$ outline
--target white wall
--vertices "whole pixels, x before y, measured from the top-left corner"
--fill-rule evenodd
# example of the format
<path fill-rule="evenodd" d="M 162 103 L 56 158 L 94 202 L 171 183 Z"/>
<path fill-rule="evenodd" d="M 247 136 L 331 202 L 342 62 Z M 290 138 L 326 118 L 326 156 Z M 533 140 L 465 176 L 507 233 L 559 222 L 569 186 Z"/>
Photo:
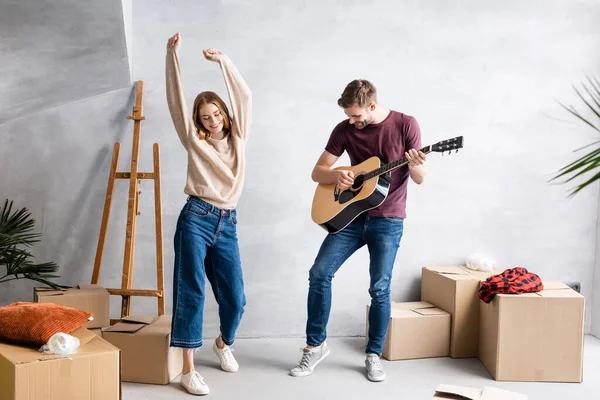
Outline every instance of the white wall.
<path fill-rule="evenodd" d="M 591 329 L 591 333 L 600 339 L 600 224 L 598 220 L 596 223 L 595 250 L 595 257 L 593 281 L 593 288 L 591 297 L 587 299 L 588 307 L 592 306 Z M 600 215 L 600 201 L 598 204 L 598 215 Z"/>
<path fill-rule="evenodd" d="M 247 182 L 239 206 L 239 234 L 248 301 L 239 336 L 303 336 L 309 270 L 325 233 L 309 219 L 314 184 L 310 179 L 311 170 L 334 125 L 345 117 L 335 103 L 346 83 L 357 77 L 369 78 L 378 86 L 382 105 L 416 116 L 421 125 L 424 145 L 458 135 L 465 135 L 465 150 L 451 156 L 430 155 L 427 182 L 421 187 L 410 184 L 408 217 L 393 281 L 393 299 L 398 301 L 418 299 L 421 266 L 459 264 L 470 252 L 483 251 L 495 257 L 503 268 L 523 266 L 549 280 L 582 281 L 582 293 L 591 300 L 598 196 L 597 186 L 567 201 L 567 186 L 552 186 L 547 182 L 554 172 L 576 157 L 571 151 L 596 139 L 592 132 L 567 115 L 555 101 L 577 102 L 570 85 L 598 70 L 600 34 L 594 26 L 600 15 L 594 1 L 572 2 L 565 0 L 518 2 L 444 1 L 416 2 L 325 2 L 225 1 L 212 3 L 179 0 L 133 3 L 133 80 L 142 79 L 146 86 L 140 169 L 151 169 L 151 143 L 159 142 L 162 150 L 163 196 L 167 306 L 171 310 L 172 239 L 177 216 L 184 203 L 185 155 L 172 127 L 165 100 L 164 61 L 166 39 L 178 30 L 183 36 L 181 55 L 184 86 L 189 107 L 198 91 L 213 90 L 227 96 L 218 66 L 202 59 L 201 48 L 217 47 L 231 56 L 254 92 L 254 125 L 247 151 Z M 110 158 L 109 148 L 118 133 L 123 140 L 121 171 L 128 168 L 132 124 L 123 119 L 131 110 L 129 89 L 40 114 L 37 120 L 0 124 L 0 156 L 7 171 L 0 174 L 1 193 L 33 208 L 46 237 L 35 253 L 62 263 L 64 280 L 73 283 L 90 280 Z M 334 280 L 334 304 L 329 329 L 331 335 L 364 335 L 364 307 L 368 300 L 368 254 L 364 248 L 343 266 Z M 154 287 L 154 246 L 151 184 L 145 184 L 143 190 L 136 251 L 135 287 Z M 127 191 L 125 183 L 116 192 L 103 271 L 103 284 L 112 287 L 120 285 Z M 215 335 L 218 325 L 215 302 L 209 298 L 205 310 L 206 335 Z M 0 303 L 30 296 L 30 285 L 23 283 L 0 295 Z M 134 300 L 133 313 L 155 313 L 155 299 Z M 23 158 L 38 159 L 43 154 L 43 165 L 27 163 Z M 118 300 L 113 299 L 113 314 L 118 315 Z M 588 301 L 588 329 L 592 308 Z"/>

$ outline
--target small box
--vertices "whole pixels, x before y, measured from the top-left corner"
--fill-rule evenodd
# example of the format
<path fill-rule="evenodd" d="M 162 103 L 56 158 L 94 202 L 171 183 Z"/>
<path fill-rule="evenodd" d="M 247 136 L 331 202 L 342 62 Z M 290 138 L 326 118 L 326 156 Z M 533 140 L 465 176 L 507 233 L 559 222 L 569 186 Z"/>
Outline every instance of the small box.
<path fill-rule="evenodd" d="M 0 343 L 0 400 L 33 400 L 60 399 L 116 400 L 121 398 L 119 349 L 91 332 L 85 328 L 79 328 L 70 334 L 80 339 L 80 346 L 75 353 L 65 357 L 41 353 L 38 348 L 26 347 L 4 343 Z"/>
<path fill-rule="evenodd" d="M 483 390 L 473 388 L 449 385 L 439 385 L 432 400 L 438 399 L 455 400 L 527 400 L 527 396 L 523 394 L 512 392 L 492 387 L 484 386 Z"/>
<path fill-rule="evenodd" d="M 478 357 L 479 301 L 477 294 L 482 282 L 492 275 L 500 273 L 502 271 L 487 272 L 471 270 L 463 266 L 454 266 L 452 267 L 426 267 L 422 268 L 421 300 L 432 304 L 451 314 L 452 318 L 450 350 L 450 357 L 457 358 Z"/>
<path fill-rule="evenodd" d="M 382 354 L 387 360 L 396 360 L 440 357 L 449 356 L 450 333 L 451 319 L 450 314 L 425 302 L 406 302 L 402 303 L 392 302 L 391 307 L 391 315 Z M 368 315 L 370 306 L 367 306 L 367 342 L 368 340 Z"/>
<path fill-rule="evenodd" d="M 183 358 L 182 348 L 170 348 L 171 316 L 164 315 L 159 317 L 125 317 L 118 323 L 102 332 L 102 337 L 120 349 L 122 353 L 122 370 L 121 377 L 122 381 L 155 384 L 168 384 L 181 373 Z"/>
<path fill-rule="evenodd" d="M 495 379 L 499 381 L 564 382 L 583 382 L 583 354 L 584 332 L 585 298 L 561 282 L 544 282 L 544 289 L 540 292 L 514 295 L 504 294 L 496 295 L 489 305 L 481 301 L 481 321 L 479 345 L 480 360 Z"/>
<path fill-rule="evenodd" d="M 34 288 L 34 302 L 43 303 L 54 303 L 92 313 L 94 318 L 83 326 L 89 329 L 106 327 L 110 325 L 110 296 L 107 290 L 100 285 L 84 284 L 79 284 L 78 287 L 65 290 L 56 290 L 49 288 L 42 288 L 38 287 Z"/>

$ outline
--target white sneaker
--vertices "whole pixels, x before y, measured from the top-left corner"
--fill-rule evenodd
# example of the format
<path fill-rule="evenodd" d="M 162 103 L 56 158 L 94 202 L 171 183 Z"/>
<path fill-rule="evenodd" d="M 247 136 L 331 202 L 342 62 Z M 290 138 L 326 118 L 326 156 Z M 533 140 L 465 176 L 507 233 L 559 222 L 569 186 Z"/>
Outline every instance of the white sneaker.
<path fill-rule="evenodd" d="M 216 339 L 213 345 L 213 350 L 220 360 L 221 369 L 227 372 L 237 372 L 239 368 L 239 365 L 232 354 L 233 350 L 227 345 L 222 349 L 218 348 Z"/>
<path fill-rule="evenodd" d="M 365 363 L 367 371 L 367 376 L 369 380 L 375 382 L 379 382 L 385 380 L 386 374 L 382 366 L 380 361 L 380 357 L 376 354 L 368 354 Z"/>
<path fill-rule="evenodd" d="M 197 395 L 206 395 L 210 392 L 209 388 L 204 381 L 202 376 L 196 371 L 192 371 L 186 375 L 182 374 L 180 383 L 190 394 Z"/>
<path fill-rule="evenodd" d="M 316 366 L 330 354 L 330 350 L 327 343 L 323 343 L 319 348 L 315 349 L 303 348 L 299 350 L 303 352 L 302 357 L 297 366 L 290 371 L 290 375 L 296 377 L 302 377 L 310 375 L 313 371 Z"/>

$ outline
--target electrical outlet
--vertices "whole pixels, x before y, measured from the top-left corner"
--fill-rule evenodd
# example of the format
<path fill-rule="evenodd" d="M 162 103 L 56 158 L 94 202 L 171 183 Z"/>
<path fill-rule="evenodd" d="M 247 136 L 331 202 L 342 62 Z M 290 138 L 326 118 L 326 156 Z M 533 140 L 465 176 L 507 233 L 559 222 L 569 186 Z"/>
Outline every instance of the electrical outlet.
<path fill-rule="evenodd" d="M 571 288 L 575 291 L 579 293 L 581 293 L 581 282 L 566 282 L 565 284 Z"/>

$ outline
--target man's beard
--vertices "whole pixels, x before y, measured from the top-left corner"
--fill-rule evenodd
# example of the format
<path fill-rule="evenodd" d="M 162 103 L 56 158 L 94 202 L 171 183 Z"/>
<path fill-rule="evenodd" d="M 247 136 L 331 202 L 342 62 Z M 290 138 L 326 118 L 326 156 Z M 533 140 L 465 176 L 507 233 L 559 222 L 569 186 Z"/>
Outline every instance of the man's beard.
<path fill-rule="evenodd" d="M 359 129 L 359 130 L 364 128 L 371 122 L 372 118 L 365 118 L 365 120 L 363 121 L 358 121 L 353 124 L 355 127 L 355 128 Z"/>

